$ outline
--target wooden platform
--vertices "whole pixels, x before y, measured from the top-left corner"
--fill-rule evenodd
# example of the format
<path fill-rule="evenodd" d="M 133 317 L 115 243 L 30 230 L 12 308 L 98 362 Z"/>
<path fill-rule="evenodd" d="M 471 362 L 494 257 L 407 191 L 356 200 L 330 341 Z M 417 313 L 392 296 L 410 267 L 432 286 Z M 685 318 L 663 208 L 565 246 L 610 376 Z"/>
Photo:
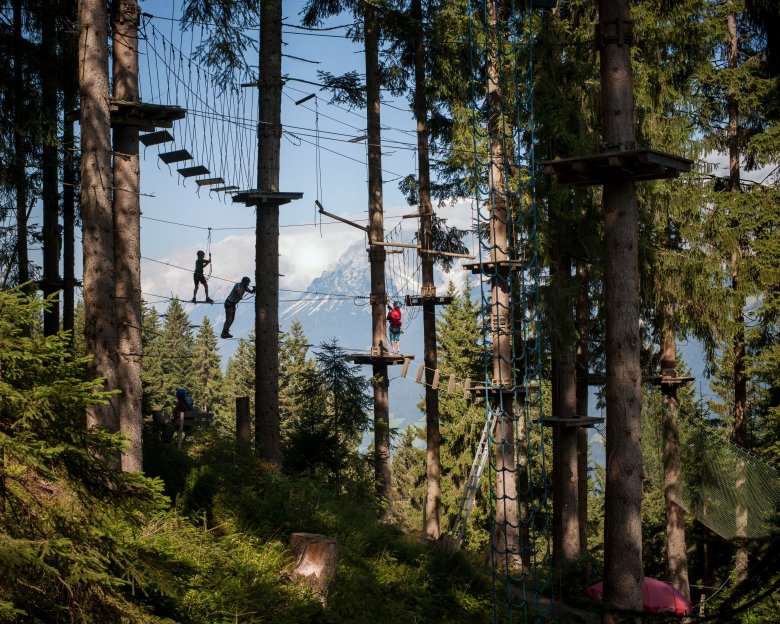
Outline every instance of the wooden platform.
<path fill-rule="evenodd" d="M 149 104 L 141 102 L 131 102 L 110 98 L 109 103 L 111 126 L 134 126 L 143 131 L 153 131 L 158 128 L 173 128 L 173 122 L 182 119 L 186 116 L 186 109 L 173 105 Z M 80 121 L 80 108 L 66 113 L 66 121 Z"/>
<path fill-rule="evenodd" d="M 366 354 L 354 354 L 345 358 L 357 364 L 381 364 L 394 365 L 403 364 L 407 361 L 414 359 L 415 355 L 393 354 L 376 355 Z"/>
<path fill-rule="evenodd" d="M 676 377 L 656 375 L 658 376 L 644 377 L 643 382 L 658 386 L 682 386 L 695 380 L 695 377 L 691 376 Z"/>
<path fill-rule="evenodd" d="M 505 396 L 510 395 L 514 396 L 516 394 L 522 396 L 535 392 L 539 392 L 540 388 L 539 385 L 521 386 L 504 386 L 506 387 L 479 385 L 474 385 L 467 379 L 464 383 L 464 398 L 468 398 L 472 393 L 477 395 L 486 393 L 493 398 L 501 395 Z"/>
<path fill-rule="evenodd" d="M 687 384 L 695 380 L 695 377 L 688 376 L 682 377 L 673 377 L 667 376 L 656 375 L 652 376 L 642 376 L 642 383 L 661 386 L 668 385 L 674 385 L 678 386 Z M 606 381 L 606 377 L 602 375 L 587 375 L 587 382 L 589 386 L 596 386 L 605 385 Z"/>
<path fill-rule="evenodd" d="M 421 306 L 427 303 L 432 303 L 436 305 L 447 305 L 451 303 L 454 297 L 444 296 L 405 295 L 405 302 L 406 306 Z"/>
<path fill-rule="evenodd" d="M 519 260 L 506 260 L 504 261 L 490 261 L 478 263 L 466 263 L 461 266 L 465 270 L 470 271 L 474 274 L 482 274 L 491 275 L 500 274 L 505 275 L 511 270 L 521 270 L 523 267 L 523 262 Z"/>
<path fill-rule="evenodd" d="M 265 190 L 253 189 L 248 190 L 239 191 L 233 195 L 232 200 L 235 203 L 242 203 L 248 206 L 255 206 L 264 204 L 277 206 L 289 203 L 294 200 L 298 200 L 303 197 L 303 193 L 299 192 L 277 192 Z"/>
<path fill-rule="evenodd" d="M 570 427 L 592 427 L 604 423 L 605 418 L 601 417 L 589 417 L 563 418 L 546 417 L 533 421 L 533 423 L 545 426 Z"/>
<path fill-rule="evenodd" d="M 629 150 L 606 152 L 600 154 L 580 157 L 544 161 L 545 172 L 555 176 L 559 184 L 586 185 L 596 185 L 611 181 L 632 179 L 637 181 L 676 178 L 682 172 L 691 171 L 692 160 L 650 149 Z"/>

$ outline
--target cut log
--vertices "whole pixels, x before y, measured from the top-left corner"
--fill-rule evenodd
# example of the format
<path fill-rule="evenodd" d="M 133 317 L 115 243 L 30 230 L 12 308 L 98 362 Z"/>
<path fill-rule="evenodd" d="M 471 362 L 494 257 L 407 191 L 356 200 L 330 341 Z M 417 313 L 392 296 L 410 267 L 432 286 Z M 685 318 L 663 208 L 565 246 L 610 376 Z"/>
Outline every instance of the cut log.
<path fill-rule="evenodd" d="M 293 577 L 298 576 L 302 577 L 318 596 L 323 605 L 326 605 L 327 598 L 331 583 L 335 575 L 339 557 L 339 549 L 337 541 L 322 535 L 307 533 L 292 533 L 290 540 L 290 550 L 296 557 L 296 563 L 291 573 Z"/>

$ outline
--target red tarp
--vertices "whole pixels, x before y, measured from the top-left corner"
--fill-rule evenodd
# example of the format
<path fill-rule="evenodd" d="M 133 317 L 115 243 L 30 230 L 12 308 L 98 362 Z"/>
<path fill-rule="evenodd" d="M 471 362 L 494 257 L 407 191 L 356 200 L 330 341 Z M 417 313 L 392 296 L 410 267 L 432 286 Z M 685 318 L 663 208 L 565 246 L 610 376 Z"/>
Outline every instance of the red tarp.
<path fill-rule="evenodd" d="M 646 611 L 662 613 L 669 612 L 683 615 L 692 613 L 692 603 L 682 594 L 667 583 L 653 578 L 645 577 L 643 585 L 643 607 Z M 586 593 L 590 597 L 601 601 L 603 592 L 603 583 L 599 582 L 587 588 Z"/>

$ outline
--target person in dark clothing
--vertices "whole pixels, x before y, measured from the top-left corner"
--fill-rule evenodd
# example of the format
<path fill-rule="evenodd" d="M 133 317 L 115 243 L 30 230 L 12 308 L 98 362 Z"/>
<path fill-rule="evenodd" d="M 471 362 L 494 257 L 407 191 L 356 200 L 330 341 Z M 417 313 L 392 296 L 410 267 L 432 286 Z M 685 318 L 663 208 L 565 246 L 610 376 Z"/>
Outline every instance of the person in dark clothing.
<path fill-rule="evenodd" d="M 234 337 L 228 332 L 234 320 L 236 311 L 236 307 L 245 293 L 255 293 L 255 288 L 249 287 L 250 278 L 245 276 L 239 283 L 236 283 L 224 303 L 226 317 L 221 336 L 221 338 L 225 339 Z"/>
<path fill-rule="evenodd" d="M 209 259 L 205 260 L 205 252 L 199 250 L 197 253 L 197 257 L 195 265 L 195 269 L 193 274 L 194 284 L 194 290 L 193 297 L 191 301 L 195 303 L 200 283 L 204 286 L 204 290 L 207 303 L 213 303 L 213 300 L 209 298 L 208 289 L 208 284 L 204 274 L 204 268 L 211 263 L 211 256 L 209 253 Z"/>

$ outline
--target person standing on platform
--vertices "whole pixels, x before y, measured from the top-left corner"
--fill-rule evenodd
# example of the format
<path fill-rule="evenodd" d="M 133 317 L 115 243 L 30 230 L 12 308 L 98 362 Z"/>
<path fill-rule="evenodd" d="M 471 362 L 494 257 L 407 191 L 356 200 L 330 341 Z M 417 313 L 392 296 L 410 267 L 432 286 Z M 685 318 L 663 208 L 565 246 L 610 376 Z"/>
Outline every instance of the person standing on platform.
<path fill-rule="evenodd" d="M 389 323 L 389 341 L 391 349 L 391 353 L 396 354 L 400 354 L 400 335 L 402 332 L 402 318 L 401 303 L 398 301 L 394 301 L 392 308 L 388 303 L 388 311 L 387 320 Z"/>

